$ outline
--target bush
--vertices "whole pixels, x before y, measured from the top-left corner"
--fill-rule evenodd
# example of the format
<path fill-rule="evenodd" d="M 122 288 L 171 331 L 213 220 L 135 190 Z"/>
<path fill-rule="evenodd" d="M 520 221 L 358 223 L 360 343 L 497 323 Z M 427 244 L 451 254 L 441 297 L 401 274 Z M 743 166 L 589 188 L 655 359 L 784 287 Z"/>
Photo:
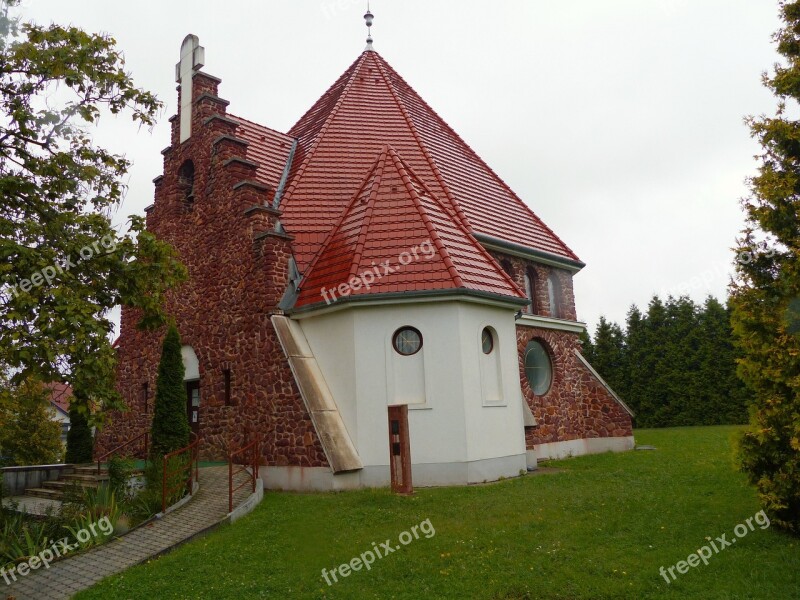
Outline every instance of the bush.
<path fill-rule="evenodd" d="M 123 498 L 128 495 L 129 483 L 132 476 L 135 470 L 135 461 L 129 457 L 113 456 L 109 461 L 107 467 L 109 478 L 109 486 L 114 491 L 118 498 Z"/>
<path fill-rule="evenodd" d="M 63 451 L 60 424 L 52 419 L 49 410 L 49 393 L 40 382 L 30 379 L 17 386 L 0 386 L 0 456 L 3 464 L 0 466 L 21 465 L 51 464 L 59 462 Z"/>
<path fill-rule="evenodd" d="M 76 464 L 92 463 L 94 441 L 87 415 L 75 408 L 71 407 L 69 412 L 70 422 L 70 429 L 67 435 L 67 447 L 65 459 L 65 463 Z"/>

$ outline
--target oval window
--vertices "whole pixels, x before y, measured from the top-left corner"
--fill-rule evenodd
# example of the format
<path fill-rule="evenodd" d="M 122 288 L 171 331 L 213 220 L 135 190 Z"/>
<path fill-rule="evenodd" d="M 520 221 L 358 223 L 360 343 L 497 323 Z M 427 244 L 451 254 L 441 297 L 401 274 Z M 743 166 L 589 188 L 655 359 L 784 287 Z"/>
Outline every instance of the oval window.
<path fill-rule="evenodd" d="M 492 352 L 494 344 L 494 339 L 492 331 L 489 327 L 485 327 L 482 332 L 482 350 L 484 354 L 489 354 Z"/>
<path fill-rule="evenodd" d="M 540 342 L 533 340 L 526 345 L 524 363 L 525 373 L 530 386 L 534 394 L 539 395 L 544 395 L 550 388 L 552 381 L 552 363 L 549 354 L 545 348 Z"/>
<path fill-rule="evenodd" d="M 393 339 L 393 347 L 399 354 L 407 356 L 415 354 L 422 348 L 422 337 L 420 332 L 416 329 L 412 327 L 403 327 L 395 332 Z"/>

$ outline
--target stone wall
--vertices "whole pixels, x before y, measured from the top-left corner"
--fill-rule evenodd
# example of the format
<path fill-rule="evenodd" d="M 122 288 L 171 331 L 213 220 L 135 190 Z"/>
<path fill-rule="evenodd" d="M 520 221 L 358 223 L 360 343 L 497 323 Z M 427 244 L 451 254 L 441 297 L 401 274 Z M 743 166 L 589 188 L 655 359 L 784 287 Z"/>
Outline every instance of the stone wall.
<path fill-rule="evenodd" d="M 566 320 L 577 320 L 576 314 L 572 275 L 569 271 L 546 265 L 514 256 L 504 254 L 490 250 L 491 254 L 511 277 L 520 289 L 527 294 L 525 283 L 525 272 L 531 272 L 534 276 L 535 314 L 542 316 L 554 316 L 550 303 L 547 285 L 548 278 L 553 273 L 560 284 L 561 306 L 561 313 L 559 317 Z M 524 312 L 530 312 L 526 308 Z"/>
<path fill-rule="evenodd" d="M 520 357 L 520 376 L 524 396 L 537 422 L 536 427 L 526 427 L 526 445 L 528 450 L 539 444 L 589 438 L 631 436 L 632 432 L 631 417 L 623 407 L 576 357 L 574 351 L 580 348 L 580 341 L 577 333 L 524 326 L 517 326 L 518 353 Z M 535 339 L 548 350 L 553 366 L 553 380 L 549 390 L 542 396 L 533 395 L 524 370 L 524 353 L 528 342 Z"/>
<path fill-rule="evenodd" d="M 199 360 L 201 403 L 200 407 L 201 455 L 204 459 L 225 460 L 228 451 L 243 445 L 246 429 L 260 433 L 262 454 L 266 465 L 327 466 L 326 458 L 269 318 L 279 311 L 276 307 L 286 287 L 292 238 L 275 230 L 280 213 L 268 206 L 275 191 L 254 181 L 257 164 L 246 159 L 247 142 L 236 136 L 237 123 L 225 116 L 227 102 L 217 96 L 219 80 L 200 72 L 194 75 L 192 137 L 179 144 L 179 118 L 172 117 L 172 143 L 164 152 L 164 174 L 155 180 L 155 203 L 147 209 L 147 229 L 174 246 L 188 270 L 189 280 L 168 294 L 166 310 L 176 321 L 184 345 L 192 346 Z M 138 314 L 124 308 L 118 350 L 118 388 L 130 410 L 112 415 L 110 424 L 98 435 L 96 451 L 98 455 L 149 429 L 152 417 L 158 364 L 164 331 L 144 332 L 137 329 Z M 188 160 L 195 166 L 193 182 L 179 175 Z M 224 372 L 230 370 L 230 399 L 226 398 Z"/>

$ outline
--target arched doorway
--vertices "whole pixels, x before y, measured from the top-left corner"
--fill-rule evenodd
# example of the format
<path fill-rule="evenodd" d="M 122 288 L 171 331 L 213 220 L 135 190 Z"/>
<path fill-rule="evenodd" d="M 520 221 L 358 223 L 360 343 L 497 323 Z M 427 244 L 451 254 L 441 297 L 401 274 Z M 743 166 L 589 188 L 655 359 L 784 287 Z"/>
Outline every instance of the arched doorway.
<path fill-rule="evenodd" d="M 185 372 L 184 379 L 187 397 L 187 414 L 188 422 L 192 432 L 199 436 L 200 428 L 200 413 L 199 409 L 201 400 L 200 389 L 199 363 L 196 354 L 191 346 L 183 346 L 181 350 Z"/>

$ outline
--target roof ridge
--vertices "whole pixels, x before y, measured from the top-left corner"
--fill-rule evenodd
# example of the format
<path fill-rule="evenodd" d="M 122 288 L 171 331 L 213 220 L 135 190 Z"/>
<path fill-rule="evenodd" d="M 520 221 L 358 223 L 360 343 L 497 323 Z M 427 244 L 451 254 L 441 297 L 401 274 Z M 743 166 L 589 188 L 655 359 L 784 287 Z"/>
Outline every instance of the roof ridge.
<path fill-rule="evenodd" d="M 411 178 L 411 173 L 415 179 L 420 180 L 402 160 L 394 149 L 390 146 L 389 153 L 400 176 L 429 234 L 431 241 L 442 259 L 455 286 L 459 288 L 465 287 L 463 280 L 446 247 L 440 237 L 436 229 L 422 203 L 417 191 L 413 186 Z M 433 197 L 434 201 L 439 202 Z"/>
<path fill-rule="evenodd" d="M 318 131 L 312 144 L 295 173 L 291 180 L 284 196 L 284 200 L 288 202 L 291 198 L 295 189 L 297 183 L 301 178 L 325 133 L 336 115 L 352 85 L 354 80 L 352 76 L 358 69 L 365 59 L 366 52 L 363 52 L 332 86 L 331 85 L 289 131 L 291 132 L 319 104 L 320 100 L 333 90 L 342 80 L 347 80 L 333 107 L 328 113 L 323 124 Z"/>
<path fill-rule="evenodd" d="M 370 171 L 370 175 L 373 173 L 377 174 L 372 179 L 372 187 L 370 193 L 369 201 L 367 205 L 353 256 L 350 270 L 348 280 L 357 275 L 358 266 L 360 262 L 373 212 L 385 167 L 387 153 L 390 147 L 386 144 L 380 152 L 377 163 Z M 338 223 L 337 229 L 342 224 Z"/>
<path fill-rule="evenodd" d="M 496 179 L 498 183 L 510 193 L 513 199 L 532 215 L 538 223 L 558 240 L 574 259 L 579 260 L 576 254 L 512 189 L 477 153 L 416 91 L 397 71 L 384 61 L 379 62 L 383 64 L 411 91 L 431 114 L 433 115 L 440 125 L 445 127 L 454 137 L 469 153 L 474 158 L 485 167 L 490 175 Z M 442 178 L 437 168 L 435 173 L 438 179 Z M 392 92 L 396 97 L 393 86 L 389 85 Z M 423 151 L 427 153 L 427 149 L 423 147 Z"/>
<path fill-rule="evenodd" d="M 230 118 L 244 122 L 243 124 L 253 125 L 259 128 L 264 129 L 281 136 L 290 139 L 294 139 L 293 136 L 257 122 L 237 115 L 231 114 L 225 115 Z"/>
<path fill-rule="evenodd" d="M 451 209 L 454 211 L 457 218 L 465 224 L 469 224 L 469 220 L 455 197 L 450 190 L 440 172 L 433 158 L 427 148 L 403 103 L 397 94 L 391 82 L 387 77 L 383 69 L 384 65 L 394 72 L 390 65 L 375 51 L 376 57 L 381 60 L 376 60 L 379 70 L 391 94 L 409 127 L 409 128 L 432 171 L 434 176 L 444 192 L 448 200 L 452 205 Z"/>
<path fill-rule="evenodd" d="M 474 236 L 470 229 L 462 222 L 456 221 L 455 224 L 470 241 L 475 248 L 496 267 L 496 271 L 510 284 L 513 289 L 519 292 L 522 297 L 525 297 L 525 293 L 521 290 L 515 282 L 498 263 L 495 259 Z M 431 200 L 445 210 L 445 206 L 431 190 L 427 188 L 424 183 L 416 174 L 411 167 L 404 162 L 402 158 L 395 151 L 395 154 L 411 177 L 424 188 L 429 195 Z"/>
<path fill-rule="evenodd" d="M 312 273 L 316 264 L 322 256 L 347 215 L 355 202 L 360 196 L 362 192 L 376 170 L 382 156 L 385 152 L 381 152 L 378 156 L 373 164 L 368 171 L 358 188 L 340 214 L 335 224 L 329 231 L 316 253 L 302 274 L 302 278 L 298 287 L 298 291 L 302 288 L 303 282 L 307 274 Z"/>

